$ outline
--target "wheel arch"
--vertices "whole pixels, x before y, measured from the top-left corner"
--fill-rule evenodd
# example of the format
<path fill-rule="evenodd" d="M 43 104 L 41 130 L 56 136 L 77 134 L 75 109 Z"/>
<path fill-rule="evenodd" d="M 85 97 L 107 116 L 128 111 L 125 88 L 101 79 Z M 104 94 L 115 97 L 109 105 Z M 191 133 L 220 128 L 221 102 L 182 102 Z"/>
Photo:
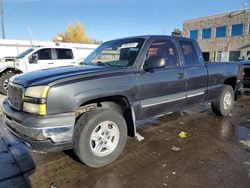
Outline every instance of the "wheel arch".
<path fill-rule="evenodd" d="M 0 74 L 2 75 L 3 73 L 12 72 L 16 74 L 19 74 L 24 73 L 22 71 L 14 68 L 7 67 L 3 69 L 2 69 Z"/>
<path fill-rule="evenodd" d="M 234 92 L 236 88 L 237 78 L 235 77 L 230 77 L 226 79 L 223 83 L 223 85 L 230 85 L 234 90 Z"/>
<path fill-rule="evenodd" d="M 111 96 L 93 99 L 90 100 L 85 102 L 77 107 L 76 112 L 77 119 L 81 114 L 82 114 L 94 108 L 102 107 L 119 112 L 124 118 L 127 124 L 128 136 L 135 137 L 136 133 L 135 117 L 133 108 L 130 103 L 128 98 L 124 96 L 120 95 L 113 95 L 115 96 Z"/>

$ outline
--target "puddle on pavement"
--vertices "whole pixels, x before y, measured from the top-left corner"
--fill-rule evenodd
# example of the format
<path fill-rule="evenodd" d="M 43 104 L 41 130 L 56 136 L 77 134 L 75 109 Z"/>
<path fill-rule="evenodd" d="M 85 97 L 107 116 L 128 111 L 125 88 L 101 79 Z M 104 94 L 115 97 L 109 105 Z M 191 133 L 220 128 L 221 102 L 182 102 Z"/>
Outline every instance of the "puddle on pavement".
<path fill-rule="evenodd" d="M 121 188 L 123 187 L 121 181 L 117 175 L 113 173 L 108 173 L 110 174 L 106 174 L 102 176 L 97 180 L 96 181 L 92 187 L 95 188 L 101 188 L 105 187 L 112 188 Z"/>
<path fill-rule="evenodd" d="M 245 147 L 247 147 L 247 149 L 250 149 L 250 124 L 249 119 L 245 118 L 237 118 L 231 117 L 232 115 L 231 116 L 218 119 L 218 134 L 220 139 L 225 140 L 229 140 L 235 142 L 241 143 Z M 202 113 L 206 112 L 211 109 L 210 108 L 210 107 L 207 103 L 207 105 L 198 105 L 191 109 L 190 110 L 178 112 L 167 115 L 161 117 L 149 119 L 141 121 L 138 122 L 138 128 L 145 129 L 160 126 L 164 123 L 168 122 L 169 123 L 180 120 L 181 118 L 194 113 Z"/>
<path fill-rule="evenodd" d="M 242 121 L 241 122 L 237 121 L 236 122 L 232 121 L 228 118 L 221 120 L 219 127 L 220 125 L 220 128 L 219 135 L 221 139 L 226 140 L 230 140 L 239 142 L 243 144 L 250 149 L 250 131 L 249 122 L 245 121 L 246 122 Z"/>

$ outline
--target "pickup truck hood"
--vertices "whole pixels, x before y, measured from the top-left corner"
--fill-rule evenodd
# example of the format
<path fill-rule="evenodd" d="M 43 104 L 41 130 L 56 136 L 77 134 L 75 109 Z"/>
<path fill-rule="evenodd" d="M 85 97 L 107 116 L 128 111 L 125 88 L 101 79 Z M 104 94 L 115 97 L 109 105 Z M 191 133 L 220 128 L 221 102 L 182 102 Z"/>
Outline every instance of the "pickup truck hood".
<path fill-rule="evenodd" d="M 245 60 L 241 62 L 243 65 L 250 66 L 250 60 Z"/>
<path fill-rule="evenodd" d="M 19 76 L 13 77 L 10 82 L 24 86 L 25 88 L 29 86 L 47 85 L 51 85 L 65 81 L 67 81 L 75 79 L 87 78 L 100 75 L 108 75 L 116 73 L 122 73 L 124 69 L 123 68 L 107 66 L 87 65 L 83 66 L 80 66 L 62 67 L 35 71 L 23 74 Z"/>

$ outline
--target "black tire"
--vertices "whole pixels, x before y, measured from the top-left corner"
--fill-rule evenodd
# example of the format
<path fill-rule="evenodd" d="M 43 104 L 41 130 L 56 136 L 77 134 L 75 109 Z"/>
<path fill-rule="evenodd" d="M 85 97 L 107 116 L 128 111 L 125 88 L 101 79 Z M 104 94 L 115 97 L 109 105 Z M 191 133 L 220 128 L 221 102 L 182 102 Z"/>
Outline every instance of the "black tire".
<path fill-rule="evenodd" d="M 216 115 L 221 116 L 227 116 L 232 110 L 234 102 L 234 98 L 235 96 L 234 91 L 232 87 L 228 85 L 224 85 L 222 89 L 222 91 L 218 99 L 218 100 L 212 102 L 211 106 L 212 110 Z M 225 108 L 224 101 L 225 95 L 227 94 L 230 93 L 231 97 L 231 104 L 226 107 Z"/>
<path fill-rule="evenodd" d="M 5 72 L 4 74 L 3 72 L 0 78 L 0 93 L 3 95 L 7 95 L 7 90 L 6 81 L 9 81 L 10 78 L 15 75 L 13 72 Z"/>
<path fill-rule="evenodd" d="M 121 114 L 111 110 L 103 108 L 98 108 L 87 112 L 80 117 L 76 124 L 76 127 L 74 133 L 74 139 L 73 148 L 74 152 L 82 162 L 88 166 L 95 168 L 101 167 L 111 163 L 121 154 L 126 143 L 127 137 L 127 126 L 125 121 Z M 110 121 L 116 124 L 119 131 L 119 135 L 118 139 L 117 144 L 113 151 L 105 156 L 99 156 L 95 154 L 92 147 L 93 147 L 92 143 L 97 144 L 95 145 L 100 145 L 100 141 L 98 140 L 95 142 L 91 142 L 91 135 L 97 128 L 101 123 L 106 121 Z"/>

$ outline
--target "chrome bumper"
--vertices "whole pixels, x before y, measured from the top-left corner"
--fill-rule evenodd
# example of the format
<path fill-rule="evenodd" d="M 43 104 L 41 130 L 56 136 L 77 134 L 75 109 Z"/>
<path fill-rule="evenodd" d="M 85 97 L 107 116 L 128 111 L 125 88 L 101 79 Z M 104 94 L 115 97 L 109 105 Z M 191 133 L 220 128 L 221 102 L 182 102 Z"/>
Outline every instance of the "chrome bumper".
<path fill-rule="evenodd" d="M 42 141 L 50 139 L 53 143 L 66 142 L 70 142 L 73 140 L 73 136 L 74 126 L 72 125 L 65 125 L 53 127 L 49 127 L 33 128 L 25 126 L 15 121 L 10 119 L 5 115 L 4 117 L 4 121 L 8 129 L 14 134 L 19 137 L 22 137 L 29 140 Z"/>

